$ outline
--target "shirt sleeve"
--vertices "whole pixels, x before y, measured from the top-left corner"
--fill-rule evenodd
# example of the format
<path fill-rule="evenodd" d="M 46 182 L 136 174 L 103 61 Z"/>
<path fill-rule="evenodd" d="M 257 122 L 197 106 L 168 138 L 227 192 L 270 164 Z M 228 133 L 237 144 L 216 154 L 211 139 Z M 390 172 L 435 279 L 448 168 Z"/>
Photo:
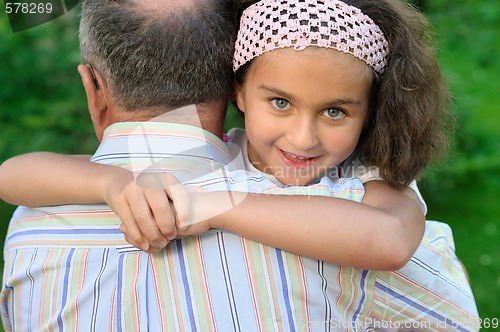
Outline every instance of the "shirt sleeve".
<path fill-rule="evenodd" d="M 422 242 L 408 264 L 400 270 L 392 272 L 383 271 L 378 274 L 375 283 L 375 292 L 372 316 L 374 320 L 370 327 L 374 328 L 388 326 L 390 322 L 399 322 L 400 328 L 416 329 L 424 331 L 444 330 L 449 331 L 478 331 L 480 322 L 473 294 L 468 281 L 467 276 L 462 264 L 455 254 L 455 247 L 451 228 L 445 223 L 434 221 L 426 221 L 426 228 Z"/>

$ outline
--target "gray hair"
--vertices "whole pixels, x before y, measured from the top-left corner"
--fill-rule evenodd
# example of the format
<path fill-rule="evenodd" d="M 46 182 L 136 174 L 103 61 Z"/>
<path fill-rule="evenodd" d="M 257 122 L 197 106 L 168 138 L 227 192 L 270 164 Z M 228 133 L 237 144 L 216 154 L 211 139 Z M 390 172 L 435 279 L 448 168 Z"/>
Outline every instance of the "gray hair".
<path fill-rule="evenodd" d="M 167 10 L 149 10 L 131 0 L 85 0 L 83 4 L 80 25 L 80 44 L 82 60 L 92 65 L 99 73 L 110 90 L 115 103 L 129 112 L 139 108 L 172 107 L 216 101 L 227 96 L 233 80 L 232 62 L 236 24 L 231 8 L 226 0 L 195 0 L 189 5 L 169 5 Z"/>

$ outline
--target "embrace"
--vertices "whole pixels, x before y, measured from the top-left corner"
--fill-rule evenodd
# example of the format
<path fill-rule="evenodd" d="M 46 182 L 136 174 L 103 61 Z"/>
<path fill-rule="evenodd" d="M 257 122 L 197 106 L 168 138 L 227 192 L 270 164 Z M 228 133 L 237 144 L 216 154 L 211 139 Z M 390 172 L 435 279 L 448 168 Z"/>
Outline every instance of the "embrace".
<path fill-rule="evenodd" d="M 43 152 L 14 157 L 0 166 L 0 198 L 19 206 L 11 220 L 5 244 L 5 260 L 0 307 L 5 330 L 118 331 L 343 331 L 478 330 L 479 318 L 465 270 L 455 254 L 451 229 L 444 223 L 425 220 L 426 205 L 415 182 L 433 154 L 446 144 L 442 124 L 447 115 L 445 86 L 430 43 L 425 37 L 426 21 L 416 9 L 398 0 L 259 0 L 107 1 L 85 0 L 82 5 L 80 36 L 82 63 L 78 66 L 95 132 L 101 143 L 93 156 L 67 156 Z M 246 128 L 222 132 L 229 101 L 243 114 Z"/>

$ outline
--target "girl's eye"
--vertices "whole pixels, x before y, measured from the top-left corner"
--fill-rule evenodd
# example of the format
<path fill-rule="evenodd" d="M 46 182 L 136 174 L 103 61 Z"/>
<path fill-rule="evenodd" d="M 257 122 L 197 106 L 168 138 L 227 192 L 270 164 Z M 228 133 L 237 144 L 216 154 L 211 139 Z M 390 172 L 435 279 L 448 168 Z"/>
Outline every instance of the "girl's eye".
<path fill-rule="evenodd" d="M 276 109 L 281 110 L 285 110 L 289 108 L 290 107 L 290 103 L 286 100 L 281 98 L 275 98 L 271 100 L 272 104 Z"/>
<path fill-rule="evenodd" d="M 342 119 L 345 115 L 345 113 L 341 110 L 337 108 L 329 108 L 323 112 L 323 115 L 333 120 L 338 120 Z"/>

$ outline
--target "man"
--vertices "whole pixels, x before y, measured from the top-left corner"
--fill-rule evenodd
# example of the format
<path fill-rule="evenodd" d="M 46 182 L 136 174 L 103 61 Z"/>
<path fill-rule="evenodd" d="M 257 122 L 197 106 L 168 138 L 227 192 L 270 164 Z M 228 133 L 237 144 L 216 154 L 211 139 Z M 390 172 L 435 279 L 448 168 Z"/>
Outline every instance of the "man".
<path fill-rule="evenodd" d="M 446 266 L 456 266 L 438 257 L 432 257 L 436 243 L 445 246 L 452 245 L 451 239 L 428 236 L 415 259 L 399 273 L 379 273 L 339 266 L 295 255 L 244 239 L 229 232 L 212 230 L 202 235 L 174 241 L 157 255 L 129 250 L 119 230 L 121 220 L 105 205 L 72 205 L 37 209 L 20 208 L 16 212 L 10 226 L 5 249 L 6 261 L 0 308 L 6 330 L 182 330 L 256 331 L 261 330 L 306 330 L 318 327 L 325 330 L 360 330 L 364 327 L 385 328 L 413 322 L 459 324 L 459 328 L 470 330 L 477 315 L 473 302 L 467 302 L 468 313 L 456 304 L 471 296 L 467 284 L 453 284 L 459 294 L 444 294 L 440 288 L 452 284 Z M 176 174 L 199 173 L 200 167 L 211 170 L 197 178 L 212 180 L 218 178 L 211 176 L 232 163 L 228 149 L 217 137 L 221 137 L 228 91 L 231 83 L 232 33 L 232 11 L 221 1 L 135 1 L 87 1 L 83 4 L 80 36 L 83 60 L 90 65 L 79 67 L 96 133 L 103 142 L 93 158 L 93 162 L 118 165 L 135 170 L 149 168 L 161 160 Z M 148 121 L 165 113 L 170 121 L 179 114 L 172 108 L 198 103 L 195 120 L 182 113 L 179 120 L 192 126 Z M 427 272 L 428 284 L 414 282 L 413 273 L 422 275 L 422 271 Z M 198 154 L 186 159 L 185 150 L 194 150 Z M 263 192 L 273 185 L 268 183 L 259 186 Z M 333 186 L 323 194 L 333 194 L 338 187 Z M 214 136 L 194 126 L 199 118 L 199 125 Z M 394 325 L 377 325 L 377 319 Z M 463 281 L 460 271 L 455 271 L 459 276 L 454 280 Z M 86 183 L 75 183 L 75 191 Z M 455 255 L 447 252 L 446 260 Z M 428 258 L 433 265 L 421 261 Z"/>

